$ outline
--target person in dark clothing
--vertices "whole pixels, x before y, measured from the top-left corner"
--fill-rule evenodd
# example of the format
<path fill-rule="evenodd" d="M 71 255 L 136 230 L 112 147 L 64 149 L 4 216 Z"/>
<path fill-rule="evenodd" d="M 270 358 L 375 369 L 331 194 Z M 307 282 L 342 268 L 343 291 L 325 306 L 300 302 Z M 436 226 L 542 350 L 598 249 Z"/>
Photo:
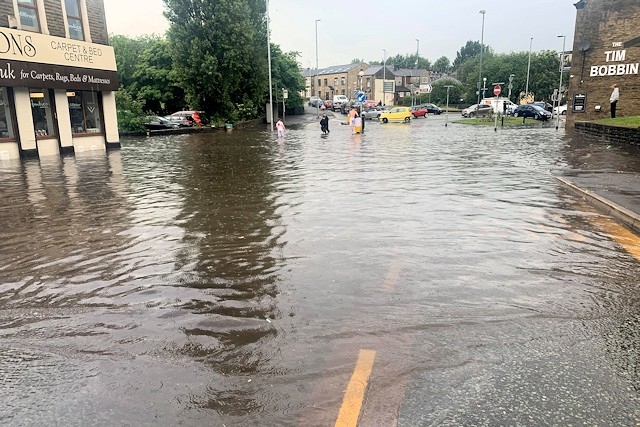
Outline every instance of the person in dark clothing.
<path fill-rule="evenodd" d="M 330 133 L 329 128 L 329 120 L 326 114 L 323 114 L 323 116 L 321 120 L 320 119 L 320 124 L 322 133 L 326 135 L 326 134 Z"/>

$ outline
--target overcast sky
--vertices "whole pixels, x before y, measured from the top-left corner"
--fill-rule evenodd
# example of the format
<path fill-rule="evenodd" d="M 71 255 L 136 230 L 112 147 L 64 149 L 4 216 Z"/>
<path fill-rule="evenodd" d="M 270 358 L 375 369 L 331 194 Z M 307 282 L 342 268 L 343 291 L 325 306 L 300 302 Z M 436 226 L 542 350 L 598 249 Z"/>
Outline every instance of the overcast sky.
<path fill-rule="evenodd" d="M 316 53 L 315 20 L 320 19 L 318 23 L 318 60 L 320 68 L 349 63 L 355 58 L 362 58 L 366 61 L 383 59 L 383 49 L 387 49 L 387 56 L 414 53 L 419 46 L 419 55 L 433 61 L 444 55 L 453 61 L 458 50 L 469 40 L 480 40 L 482 32 L 482 16 L 479 11 L 485 9 L 484 42 L 498 52 L 528 51 L 531 37 L 533 37 L 533 51 L 546 50 L 561 51 L 563 40 L 556 35 L 567 35 L 566 50 L 571 50 L 575 25 L 576 10 L 573 5 L 578 0 L 413 0 L 403 1 L 381 0 L 270 0 L 272 42 L 278 44 L 285 52 L 297 50 L 301 54 L 299 61 L 303 67 L 315 67 Z M 165 6 L 162 0 L 104 0 L 109 33 L 133 36 L 144 34 L 164 34 L 169 24 L 162 14 Z"/>

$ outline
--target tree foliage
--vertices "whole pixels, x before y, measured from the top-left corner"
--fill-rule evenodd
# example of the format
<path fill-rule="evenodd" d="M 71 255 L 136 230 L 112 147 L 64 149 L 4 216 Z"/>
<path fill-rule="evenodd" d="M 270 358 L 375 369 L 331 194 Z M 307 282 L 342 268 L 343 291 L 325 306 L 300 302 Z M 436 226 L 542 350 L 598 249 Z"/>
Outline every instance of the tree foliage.
<path fill-rule="evenodd" d="M 447 97 L 447 88 L 444 86 L 454 86 L 449 89 L 449 103 L 454 104 L 458 103 L 465 93 L 466 89 L 463 83 L 458 80 L 451 77 L 446 77 L 434 81 L 432 84 L 432 89 L 431 98 L 432 102 L 436 103 L 442 106 L 446 105 Z"/>
<path fill-rule="evenodd" d="M 451 64 L 449 60 L 446 56 L 442 56 L 435 61 L 433 65 L 433 71 L 436 71 L 442 73 L 448 73 L 451 67 Z"/>
<path fill-rule="evenodd" d="M 481 43 L 477 41 L 473 41 L 469 40 L 456 54 L 456 58 L 453 63 L 453 68 L 457 69 L 469 60 L 479 55 L 481 51 Z M 484 45 L 483 55 L 490 54 L 494 53 L 490 46 Z"/>
<path fill-rule="evenodd" d="M 392 66 L 397 69 L 406 68 L 411 69 L 416 68 L 416 60 L 417 62 L 417 68 L 422 69 L 431 69 L 431 64 L 429 60 L 418 55 L 414 54 L 406 54 L 404 55 L 398 54 L 392 57 L 387 58 L 386 61 L 387 66 Z"/>
<path fill-rule="evenodd" d="M 255 105 L 263 105 L 268 84 L 267 72 L 268 68 L 267 60 L 266 27 L 264 18 L 265 4 L 264 0 L 164 0 L 167 7 L 165 14 L 171 24 L 167 33 L 177 79 L 184 90 L 187 101 L 192 108 L 205 111 L 207 115 L 228 117 L 235 113 L 239 105 L 245 105 L 250 102 Z"/>

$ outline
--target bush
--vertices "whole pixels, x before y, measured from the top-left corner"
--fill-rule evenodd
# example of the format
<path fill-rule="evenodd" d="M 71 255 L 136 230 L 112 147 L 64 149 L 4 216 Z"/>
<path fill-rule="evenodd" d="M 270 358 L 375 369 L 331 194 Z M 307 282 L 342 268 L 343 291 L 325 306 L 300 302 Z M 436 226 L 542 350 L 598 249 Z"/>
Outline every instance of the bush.
<path fill-rule="evenodd" d="M 134 99 L 126 89 L 121 88 L 120 90 L 116 92 L 116 102 L 118 125 L 120 131 L 135 132 L 141 132 L 145 131 L 145 116 L 143 110 L 143 102 Z"/>

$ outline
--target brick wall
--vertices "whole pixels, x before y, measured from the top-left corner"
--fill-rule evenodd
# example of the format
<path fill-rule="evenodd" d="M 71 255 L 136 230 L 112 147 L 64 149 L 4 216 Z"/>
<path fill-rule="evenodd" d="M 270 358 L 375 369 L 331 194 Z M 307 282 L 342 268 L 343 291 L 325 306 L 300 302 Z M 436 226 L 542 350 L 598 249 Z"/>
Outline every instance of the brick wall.
<path fill-rule="evenodd" d="M 87 10 L 89 22 L 92 41 L 93 43 L 104 44 L 108 44 L 108 35 L 103 0 L 86 0 Z"/>
<path fill-rule="evenodd" d="M 620 90 L 620 99 L 617 106 L 618 116 L 640 115 L 640 74 L 622 75 L 591 76 L 591 67 L 596 66 L 640 63 L 640 42 L 636 46 L 616 47 L 614 43 L 625 43 L 640 37 L 640 2 L 636 0 L 583 0 L 577 4 L 577 13 L 569 89 L 567 124 L 570 128 L 578 121 L 590 120 L 610 116 L 610 105 L 609 101 L 613 84 L 617 84 Z M 573 113 L 573 98 L 576 93 L 586 93 L 586 108 L 584 113 Z M 608 61 L 605 52 L 626 50 L 625 61 Z M 580 48 L 586 44 L 590 46 L 584 53 Z M 595 111 L 596 104 L 603 108 L 599 113 Z"/>
<path fill-rule="evenodd" d="M 65 37 L 64 14 L 62 9 L 62 5 L 61 1 L 57 0 L 44 0 L 45 11 L 49 33 L 52 36 Z"/>
<path fill-rule="evenodd" d="M 640 145 L 640 129 L 634 128 L 604 125 L 590 122 L 575 122 L 575 131 L 592 139 L 599 140 L 603 142 L 610 143 L 623 144 Z"/>

